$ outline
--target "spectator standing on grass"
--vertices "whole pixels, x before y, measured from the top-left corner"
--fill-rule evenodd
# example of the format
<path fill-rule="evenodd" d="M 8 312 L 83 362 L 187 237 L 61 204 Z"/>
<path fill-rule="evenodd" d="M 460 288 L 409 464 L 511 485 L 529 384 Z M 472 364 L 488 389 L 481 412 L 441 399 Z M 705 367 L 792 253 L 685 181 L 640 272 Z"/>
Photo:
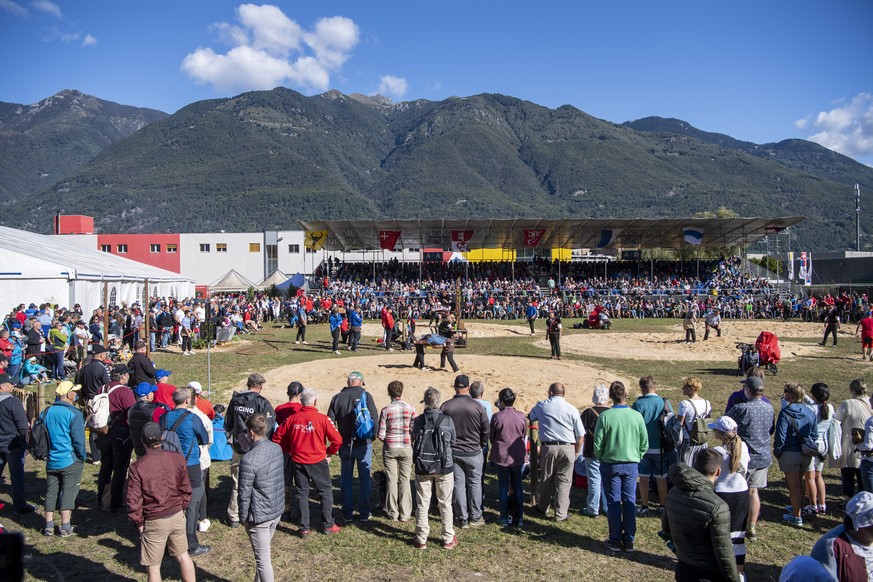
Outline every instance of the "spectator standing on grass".
<path fill-rule="evenodd" d="M 729 506 L 715 493 L 715 483 L 720 475 L 723 458 L 722 454 L 713 449 L 705 449 L 697 456 L 694 468 L 680 462 L 669 469 L 669 477 L 675 486 L 668 492 L 666 510 L 666 528 L 675 545 L 678 560 L 674 577 L 677 582 L 696 582 L 705 580 L 715 582 L 737 582 L 741 580 L 737 570 L 730 532 L 731 517 Z"/>
<path fill-rule="evenodd" d="M 636 533 L 636 488 L 638 477 L 638 465 L 649 448 L 647 430 L 642 415 L 627 405 L 627 392 L 623 382 L 613 381 L 609 388 L 609 395 L 614 405 L 599 416 L 594 435 L 594 453 L 601 463 L 601 475 L 607 503 L 607 515 L 609 527 L 609 537 L 604 544 L 613 552 L 622 551 L 633 552 Z"/>
<path fill-rule="evenodd" d="M 396 380 L 389 383 L 387 389 L 391 403 L 380 412 L 377 438 L 383 442 L 383 464 L 385 469 L 387 490 L 385 506 L 386 515 L 393 521 L 408 522 L 412 515 L 412 497 L 410 485 L 410 479 L 412 475 L 412 449 L 411 430 L 416 415 L 414 407 L 402 400 L 404 387 L 402 382 Z"/>
<path fill-rule="evenodd" d="M 128 419 L 133 447 L 137 457 L 143 456 L 147 450 L 142 442 L 142 430 L 148 422 L 159 422 L 160 417 L 170 409 L 164 404 L 154 402 L 154 396 L 157 386 L 143 381 L 132 390 L 138 401 L 128 410 Z"/>
<path fill-rule="evenodd" d="M 233 447 L 233 456 L 230 462 L 230 473 L 233 485 L 227 511 L 230 527 L 235 528 L 239 526 L 237 501 L 239 464 L 242 456 L 247 451 L 251 444 L 247 436 L 246 421 L 253 414 L 262 412 L 268 420 L 268 435 L 272 436 L 275 414 L 271 403 L 260 394 L 266 381 L 262 374 L 252 372 L 247 379 L 246 391 L 234 392 L 229 403 L 224 425 L 227 436 Z"/>
<path fill-rule="evenodd" d="M 815 440 L 820 452 L 828 453 L 831 440 L 831 429 L 835 428 L 834 421 L 835 410 L 828 402 L 830 394 L 828 387 L 825 383 L 819 382 L 811 386 L 810 393 L 815 403 L 810 408 L 814 411 L 817 423 Z M 825 465 L 825 459 L 820 459 L 812 456 L 810 464 L 806 471 L 806 477 L 805 481 L 807 496 L 810 504 L 803 508 L 803 515 L 823 514 L 827 512 L 826 503 L 826 489 L 822 472 Z"/>
<path fill-rule="evenodd" d="M 275 409 L 277 427 L 272 437 L 272 441 L 282 446 L 284 435 L 291 425 L 287 420 L 301 410 L 303 405 L 299 400 L 304 388 L 300 382 L 292 381 L 287 388 L 288 402 L 280 405 Z M 294 483 L 294 472 L 293 463 L 290 456 L 286 453 L 283 460 L 284 468 L 285 492 L 285 515 L 283 519 L 287 521 L 292 521 L 296 510 L 296 503 Z"/>
<path fill-rule="evenodd" d="M 772 463 L 771 446 L 771 436 L 775 429 L 775 417 L 772 405 L 764 401 L 764 381 L 755 376 L 751 376 L 743 381 L 744 401 L 732 406 L 725 414 L 737 423 L 737 434 L 747 446 L 749 453 L 748 471 L 746 477 L 749 490 L 749 507 L 745 538 L 752 542 L 758 539 L 756 527 L 761 506 L 759 490 L 767 488 L 769 467 Z"/>
<path fill-rule="evenodd" d="M 56 388 L 57 401 L 44 412 L 45 425 L 48 432 L 50 448 L 46 464 L 47 491 L 45 501 L 45 520 L 44 535 L 51 536 L 55 534 L 54 514 L 57 507 L 60 511 L 61 523 L 56 533 L 63 537 L 72 535 L 71 517 L 80 488 L 84 464 L 86 458 L 84 417 L 81 411 L 75 406 L 81 387 L 68 381 L 61 381 Z"/>
<path fill-rule="evenodd" d="M 728 505 L 730 512 L 730 533 L 739 575 L 743 578 L 746 552 L 745 535 L 747 526 L 749 499 L 747 477 L 750 457 L 747 446 L 737 434 L 737 423 L 729 416 L 723 416 L 708 425 L 721 444 L 713 449 L 721 454 L 723 459 L 719 476 L 715 484 L 715 492 Z"/>
<path fill-rule="evenodd" d="M 93 398 L 103 386 L 110 382 L 110 376 L 106 366 L 110 361 L 108 351 L 101 345 L 97 344 L 92 347 L 93 358 L 77 372 L 75 383 L 82 386 L 81 395 L 83 406 Z M 91 431 L 89 440 L 91 456 L 91 462 L 97 466 L 101 461 L 101 455 L 97 440 L 97 433 Z"/>
<path fill-rule="evenodd" d="M 498 479 L 499 516 L 499 524 L 504 527 L 510 525 L 510 489 L 514 495 L 514 520 L 511 524 L 520 529 L 523 525 L 524 491 L 522 484 L 522 471 L 526 457 L 525 435 L 527 431 L 527 420 L 524 414 L 513 407 L 517 396 L 509 387 L 499 391 L 498 400 L 499 411 L 492 416 L 490 422 L 490 440 L 491 446 L 490 461 L 496 467 Z"/>
<path fill-rule="evenodd" d="M 677 416 L 679 417 L 683 432 L 682 442 L 678 448 L 678 460 L 692 467 L 694 459 L 699 452 L 709 446 L 706 442 L 695 444 L 692 440 L 692 436 L 695 432 L 695 427 L 699 419 L 706 419 L 710 417 L 712 409 L 711 403 L 699 395 L 703 385 L 698 377 L 685 377 L 683 381 L 683 386 L 682 390 L 685 397 L 678 405 Z M 699 438 L 703 436 L 697 431 Z"/>
<path fill-rule="evenodd" d="M 142 429 L 142 441 L 147 453 L 131 465 L 126 500 L 129 518 L 137 527 L 140 533 L 140 563 L 147 568 L 149 582 L 161 582 L 160 567 L 165 551 L 178 560 L 183 582 L 193 582 L 196 577 L 195 565 L 188 553 L 188 543 L 186 532 L 185 510 L 191 499 L 192 493 L 183 455 L 161 449 L 161 427 L 156 423 L 149 423 Z"/>
<path fill-rule="evenodd" d="M 854 496 L 856 492 L 863 490 L 860 471 L 861 455 L 855 448 L 855 444 L 852 439 L 852 430 L 858 428 L 862 428 L 873 413 L 866 391 L 866 383 L 861 377 L 851 381 L 849 387 L 852 397 L 843 401 L 835 412 L 834 418 L 841 423 L 841 442 L 842 454 L 840 458 L 832 462 L 831 467 L 840 467 L 844 503 L 838 505 L 841 509 L 845 509 L 845 503 Z"/>
<path fill-rule="evenodd" d="M 588 483 L 586 502 L 581 514 L 588 517 L 597 518 L 601 510 L 606 511 L 607 505 L 601 477 L 600 461 L 596 457 L 594 453 L 594 438 L 586 438 L 583 443 L 583 455 Z M 585 409 L 581 414 L 581 419 L 586 435 L 594 435 L 598 419 L 603 412 L 609 409 L 609 390 L 605 385 L 601 384 L 594 388 L 592 395 L 592 406 Z"/>
<path fill-rule="evenodd" d="M 657 394 L 657 384 L 651 376 L 646 376 L 639 379 L 639 384 L 642 394 L 631 407 L 641 414 L 645 424 L 648 437 L 649 448 L 643 457 L 638 467 L 639 479 L 639 487 L 641 502 L 638 515 L 645 516 L 649 514 L 650 477 L 655 480 L 660 505 L 663 506 L 667 493 L 667 472 L 671 463 L 671 453 L 662 450 L 662 419 L 666 413 L 672 413 L 673 409 L 669 402 Z"/>
<path fill-rule="evenodd" d="M 799 383 L 790 383 L 785 385 L 783 396 L 788 405 L 779 412 L 774 435 L 773 451 L 785 476 L 790 502 L 791 512 L 783 515 L 783 520 L 794 526 L 803 527 L 803 521 L 801 514 L 803 493 L 801 483 L 802 475 L 811 464 L 811 456 L 803 453 L 801 445 L 805 437 L 816 438 L 817 424 L 815 413 L 804 403 L 804 390 Z"/>
<path fill-rule="evenodd" d="M 538 423 L 538 435 L 540 447 L 538 459 L 538 493 L 535 508 L 540 514 L 545 515 L 551 506 L 554 510 L 555 521 L 566 521 L 569 517 L 570 493 L 574 463 L 582 449 L 585 433 L 578 410 L 564 399 L 565 387 L 560 383 L 554 383 L 549 386 L 548 399 L 538 402 L 528 415 L 531 423 Z"/>
<path fill-rule="evenodd" d="M 362 522 L 367 522 L 371 517 L 370 502 L 371 490 L 372 438 L 355 438 L 356 428 L 356 406 L 366 393 L 364 386 L 364 375 L 357 371 L 352 371 L 347 378 L 347 385 L 331 399 L 327 415 L 336 425 L 344 445 L 338 452 L 341 462 L 340 491 L 343 520 L 350 524 L 354 518 L 354 471 L 357 466 L 358 478 L 358 519 Z M 366 404 L 371 418 L 376 419 L 378 413 L 372 395 L 366 395 Z"/>
<path fill-rule="evenodd" d="M 110 375 L 111 381 L 99 391 L 108 394 L 109 412 L 108 433 L 97 437 L 102 463 L 99 471 L 97 488 L 100 507 L 116 513 L 122 509 L 124 486 L 133 449 L 133 445 L 127 413 L 136 402 L 136 398 L 128 386 L 129 370 L 125 364 L 117 364 Z"/>
<path fill-rule="evenodd" d="M 127 364 L 130 369 L 129 386 L 132 388 L 143 382 L 147 382 L 151 384 L 157 384 L 156 376 L 157 370 L 154 365 L 149 359 L 147 355 L 147 344 L 143 341 L 138 341 L 134 346 L 135 352 Z"/>
<path fill-rule="evenodd" d="M 456 442 L 455 426 L 452 418 L 440 411 L 441 394 L 436 388 L 430 387 L 424 392 L 424 413 L 416 418 L 413 424 L 413 443 L 428 441 L 432 446 L 422 446 L 415 450 L 429 452 L 428 459 L 421 456 L 413 459 L 415 468 L 417 501 L 415 534 L 413 545 L 420 550 L 426 549 L 429 532 L 429 512 L 431 496 L 435 494 L 443 529 L 442 533 L 443 549 L 451 550 L 459 544 L 453 526 L 453 510 L 452 503 L 454 483 L 453 468 L 453 448 Z M 429 455 L 439 452 L 439 457 Z"/>
<path fill-rule="evenodd" d="M 7 374 L 0 374 L 0 476 L 8 464 L 11 484 L 11 494 L 14 512 L 18 515 L 34 512 L 34 507 L 26 502 L 25 484 L 24 461 L 28 431 L 28 423 L 26 413 L 20 400 L 11 393 L 14 387 L 14 382 Z"/>
<path fill-rule="evenodd" d="M 535 331 L 534 323 L 538 317 L 539 313 L 537 306 L 531 301 L 525 309 L 525 316 L 527 320 L 530 330 L 530 335 L 534 335 Z"/>
<path fill-rule="evenodd" d="M 561 318 L 557 316 L 554 310 L 550 310 L 546 325 L 546 332 L 550 343 L 551 351 L 551 359 L 561 359 L 561 349 L 560 342 L 562 334 L 562 327 Z"/>
<path fill-rule="evenodd" d="M 441 411 L 453 421 L 456 435 L 452 450 L 454 482 L 454 490 L 453 494 L 454 510 L 462 528 L 484 525 L 482 501 L 482 476 L 484 468 L 483 450 L 488 443 L 489 429 L 488 416 L 484 408 L 470 396 L 470 381 L 467 375 L 457 375 L 454 382 L 455 396 L 441 405 Z"/>
<path fill-rule="evenodd" d="M 284 508 L 284 499 L 283 456 L 281 448 L 268 437 L 268 421 L 265 415 L 258 413 L 249 417 L 246 422 L 248 437 L 253 445 L 240 461 L 238 493 L 239 521 L 244 525 L 250 540 L 256 564 L 255 582 L 272 582 L 274 578 L 271 556 L 271 542 Z"/>

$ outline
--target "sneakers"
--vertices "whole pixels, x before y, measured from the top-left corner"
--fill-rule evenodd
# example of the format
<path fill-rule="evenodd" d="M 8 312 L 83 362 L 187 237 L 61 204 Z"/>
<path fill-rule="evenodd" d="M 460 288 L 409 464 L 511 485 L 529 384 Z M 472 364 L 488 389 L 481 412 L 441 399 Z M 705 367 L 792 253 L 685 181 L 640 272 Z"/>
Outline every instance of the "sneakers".
<path fill-rule="evenodd" d="M 231 520 L 229 523 L 229 527 L 234 529 L 239 527 L 240 526 L 240 522 L 237 520 Z"/>
<path fill-rule="evenodd" d="M 756 529 L 756 525 L 749 525 L 746 532 L 746 536 L 745 536 L 747 541 L 757 541 Z"/>
<path fill-rule="evenodd" d="M 468 522 L 468 526 L 471 527 L 479 527 L 484 526 L 486 522 L 483 518 L 480 518 L 480 519 Z"/>
<path fill-rule="evenodd" d="M 646 517 L 650 515 L 651 515 L 650 509 L 649 508 L 644 506 L 639 506 L 636 511 L 636 515 L 639 517 Z"/>
<path fill-rule="evenodd" d="M 427 549 L 427 543 L 425 542 L 418 542 L 417 540 L 413 540 L 413 545 L 416 549 L 423 550 Z"/>
<path fill-rule="evenodd" d="M 804 523 L 802 517 L 794 517 L 793 514 L 783 514 L 783 521 L 790 525 L 797 527 L 803 527 Z"/>
<path fill-rule="evenodd" d="M 74 527 L 69 525 L 68 529 L 62 526 L 59 528 L 58 535 L 61 537 L 68 537 L 73 535 L 74 533 Z"/>
<path fill-rule="evenodd" d="M 305 539 L 309 538 L 310 534 L 310 530 L 308 529 L 301 529 L 297 531 L 300 538 Z"/>
<path fill-rule="evenodd" d="M 210 520 L 208 519 L 204 519 L 198 523 L 198 531 L 201 532 L 206 532 L 210 528 L 211 524 Z"/>
<path fill-rule="evenodd" d="M 42 532 L 44 536 L 51 537 L 49 536 L 54 536 L 55 532 L 55 526 L 53 525 L 49 527 L 45 527 Z"/>
<path fill-rule="evenodd" d="M 459 522 L 459 526 L 461 529 L 465 529 L 469 528 L 469 522 L 465 520 L 460 520 Z"/>
<path fill-rule="evenodd" d="M 188 552 L 190 557 L 197 557 L 205 554 L 211 551 L 211 546 L 201 544 L 193 551 Z"/>
<path fill-rule="evenodd" d="M 329 527 L 326 527 L 324 531 L 325 535 L 331 535 L 339 533 L 342 529 L 339 525 L 335 524 Z"/>
<path fill-rule="evenodd" d="M 334 350 L 333 353 L 337 355 L 340 355 L 340 351 L 336 350 Z"/>
<path fill-rule="evenodd" d="M 22 509 L 18 510 L 14 510 L 13 513 L 17 516 L 33 513 L 35 511 L 35 507 L 29 504 L 26 504 Z"/>
<path fill-rule="evenodd" d="M 366 515 L 367 516 L 359 515 L 357 519 L 358 523 L 368 523 L 370 520 L 370 518 L 372 516 Z"/>
<path fill-rule="evenodd" d="M 623 548 L 624 552 L 630 553 L 635 552 L 635 548 L 634 543 L 633 541 L 625 541 L 623 545 L 624 546 Z"/>
<path fill-rule="evenodd" d="M 505 518 L 499 518 L 498 521 L 498 525 L 501 527 L 505 527 L 509 526 L 510 522 L 509 519 Z"/>
<path fill-rule="evenodd" d="M 308 342 L 304 340 L 303 342 L 302 340 L 302 344 L 307 345 L 308 345 Z"/>
<path fill-rule="evenodd" d="M 294 342 L 294 343 L 299 345 L 300 343 L 300 341 L 298 340 Z"/>
<path fill-rule="evenodd" d="M 624 545 L 620 541 L 606 540 L 604 544 L 606 548 L 613 552 L 620 552 L 624 550 Z"/>
<path fill-rule="evenodd" d="M 814 516 L 817 512 L 817 506 L 808 505 L 803 507 L 801 511 L 801 515 L 806 517 L 810 516 Z"/>
<path fill-rule="evenodd" d="M 447 550 L 451 550 L 457 546 L 459 542 L 456 536 L 454 536 L 451 541 L 448 542 L 443 545 L 443 548 Z"/>

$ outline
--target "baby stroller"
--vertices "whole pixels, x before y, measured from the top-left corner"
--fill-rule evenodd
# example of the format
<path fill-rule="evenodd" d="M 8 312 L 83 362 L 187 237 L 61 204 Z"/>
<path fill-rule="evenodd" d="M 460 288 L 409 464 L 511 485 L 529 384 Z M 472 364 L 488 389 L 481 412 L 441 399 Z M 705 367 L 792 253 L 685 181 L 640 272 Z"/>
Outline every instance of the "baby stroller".
<path fill-rule="evenodd" d="M 759 355 L 759 366 L 765 366 L 773 375 L 777 375 L 777 365 L 781 359 L 781 350 L 778 338 L 775 334 L 769 331 L 762 331 L 755 343 L 755 347 Z"/>
<path fill-rule="evenodd" d="M 738 358 L 738 367 L 737 374 L 739 375 L 746 376 L 754 367 L 759 365 L 760 357 L 755 345 L 747 343 L 737 342 L 739 343 L 735 343 L 736 348 L 741 349 L 741 354 Z"/>

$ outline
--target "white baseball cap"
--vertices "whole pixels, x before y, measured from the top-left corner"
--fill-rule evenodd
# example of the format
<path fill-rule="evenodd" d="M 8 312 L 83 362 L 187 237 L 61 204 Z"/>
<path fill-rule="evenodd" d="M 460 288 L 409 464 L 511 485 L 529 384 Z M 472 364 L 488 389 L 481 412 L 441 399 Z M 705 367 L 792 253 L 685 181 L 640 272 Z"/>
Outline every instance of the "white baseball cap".
<path fill-rule="evenodd" d="M 738 426 L 735 420 L 727 416 L 721 416 L 714 422 L 708 424 L 708 427 L 713 430 L 718 430 L 725 433 L 736 433 Z"/>
<path fill-rule="evenodd" d="M 195 394 L 200 394 L 202 391 L 202 386 L 199 382 L 195 381 L 191 381 L 190 383 L 189 381 L 188 387 L 194 389 Z"/>

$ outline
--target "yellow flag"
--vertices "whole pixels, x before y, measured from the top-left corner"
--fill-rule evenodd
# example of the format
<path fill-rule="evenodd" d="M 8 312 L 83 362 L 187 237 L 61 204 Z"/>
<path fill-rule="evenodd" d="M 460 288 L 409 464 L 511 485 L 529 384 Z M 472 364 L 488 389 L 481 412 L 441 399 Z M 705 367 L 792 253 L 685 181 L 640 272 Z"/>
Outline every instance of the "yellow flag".
<path fill-rule="evenodd" d="M 318 231 L 306 231 L 304 246 L 309 249 L 316 251 L 320 250 L 324 245 L 328 236 L 328 230 L 320 230 Z"/>

